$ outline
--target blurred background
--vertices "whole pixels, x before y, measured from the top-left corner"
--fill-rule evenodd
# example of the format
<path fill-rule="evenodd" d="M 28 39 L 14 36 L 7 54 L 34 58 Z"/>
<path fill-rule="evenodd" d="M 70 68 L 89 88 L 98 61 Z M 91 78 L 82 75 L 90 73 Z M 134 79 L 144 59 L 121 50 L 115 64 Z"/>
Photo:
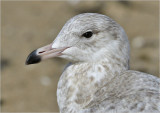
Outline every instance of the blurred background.
<path fill-rule="evenodd" d="M 24 1 L 1 1 L 1 29 L 2 27 L 1 36 L 2 36 L 1 41 L 2 52 L 1 53 L 1 93 L 1 97 L 0 101 L 2 109 L 2 112 L 58 112 L 56 93 L 57 83 L 64 67 L 66 65 L 67 61 L 58 58 L 54 59 L 47 60 L 39 64 L 27 66 L 25 64 L 25 60 L 29 53 L 35 49 L 45 45 L 51 43 L 57 35 L 67 20 L 76 15 L 80 13 L 88 12 L 92 12 L 101 13 L 107 15 L 119 23 L 125 30 L 129 38 L 131 47 L 131 52 L 130 69 L 137 70 L 148 73 L 159 77 L 159 7 L 159 2 L 143 1 L 144 2 L 136 1 L 118 1 L 112 2 L 106 1 L 84 1 L 76 0 L 74 1 L 34 1 L 36 2 L 28 1 L 30 2 Z"/>

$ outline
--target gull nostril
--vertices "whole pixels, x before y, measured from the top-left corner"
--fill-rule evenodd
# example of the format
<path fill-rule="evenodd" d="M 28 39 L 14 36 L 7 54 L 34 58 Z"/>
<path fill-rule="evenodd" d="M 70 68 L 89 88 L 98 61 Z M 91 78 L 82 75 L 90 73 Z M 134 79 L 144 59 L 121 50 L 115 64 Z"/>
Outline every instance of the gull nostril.
<path fill-rule="evenodd" d="M 39 51 L 39 54 L 42 53 L 46 52 L 45 51 L 41 51 L 40 53 Z"/>

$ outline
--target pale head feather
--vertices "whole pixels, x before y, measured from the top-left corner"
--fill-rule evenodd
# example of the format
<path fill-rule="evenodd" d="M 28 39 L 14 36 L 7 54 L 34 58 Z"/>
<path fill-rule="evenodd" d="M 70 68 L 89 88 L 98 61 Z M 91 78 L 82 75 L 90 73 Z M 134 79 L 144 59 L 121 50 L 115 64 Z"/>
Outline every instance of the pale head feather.
<path fill-rule="evenodd" d="M 70 48 L 66 49 L 61 57 L 69 60 L 75 62 L 96 62 L 101 60 L 105 58 L 109 60 L 113 57 L 113 56 L 118 55 L 119 58 L 125 60 L 122 62 L 124 62 L 128 63 L 129 57 L 129 44 L 127 36 L 122 27 L 110 18 L 107 16 L 101 14 L 93 13 L 83 13 L 85 14 L 80 14 L 70 19 L 64 26 L 53 43 L 52 48 L 57 48 L 62 47 L 73 46 Z M 86 38 L 82 36 L 86 31 L 92 31 L 94 35 L 90 38 Z"/>

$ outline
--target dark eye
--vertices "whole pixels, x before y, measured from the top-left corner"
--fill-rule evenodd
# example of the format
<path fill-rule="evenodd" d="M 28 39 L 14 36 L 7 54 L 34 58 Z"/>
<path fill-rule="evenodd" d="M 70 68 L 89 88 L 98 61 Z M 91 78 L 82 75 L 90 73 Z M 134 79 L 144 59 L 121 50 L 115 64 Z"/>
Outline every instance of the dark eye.
<path fill-rule="evenodd" d="M 90 31 L 87 32 L 82 35 L 83 37 L 88 38 L 92 37 L 93 33 Z"/>

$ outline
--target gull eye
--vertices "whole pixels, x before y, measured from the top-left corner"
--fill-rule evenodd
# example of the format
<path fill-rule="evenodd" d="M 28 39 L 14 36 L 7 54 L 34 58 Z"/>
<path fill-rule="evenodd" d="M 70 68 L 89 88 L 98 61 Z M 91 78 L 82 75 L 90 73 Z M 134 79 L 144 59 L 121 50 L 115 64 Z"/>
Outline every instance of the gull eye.
<path fill-rule="evenodd" d="M 82 36 L 86 38 L 88 38 L 92 37 L 93 34 L 92 31 L 87 31 L 89 32 L 84 33 Z"/>

